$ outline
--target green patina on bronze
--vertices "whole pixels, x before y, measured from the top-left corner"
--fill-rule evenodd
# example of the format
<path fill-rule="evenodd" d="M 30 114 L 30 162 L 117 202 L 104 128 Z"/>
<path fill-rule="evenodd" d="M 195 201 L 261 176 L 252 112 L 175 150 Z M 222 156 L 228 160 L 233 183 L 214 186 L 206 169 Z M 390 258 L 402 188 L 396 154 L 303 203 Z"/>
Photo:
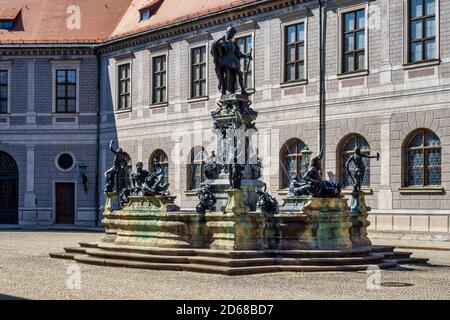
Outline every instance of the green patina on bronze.
<path fill-rule="evenodd" d="M 371 209 L 365 206 L 364 194 L 360 196 L 360 212 L 351 212 L 345 198 L 323 198 L 307 197 L 295 199 L 291 198 L 286 199 L 279 212 L 265 213 L 251 211 L 245 204 L 245 192 L 241 190 L 227 190 L 228 200 L 222 211 L 199 214 L 192 210 L 179 210 L 170 197 L 160 196 L 132 196 L 129 203 L 123 208 L 119 208 L 117 194 L 108 193 L 104 210 L 106 231 L 103 241 L 122 245 L 181 248 L 203 248 L 233 250 L 294 250 L 347 249 L 358 246 L 370 245 L 370 241 L 367 237 L 367 212 Z"/>

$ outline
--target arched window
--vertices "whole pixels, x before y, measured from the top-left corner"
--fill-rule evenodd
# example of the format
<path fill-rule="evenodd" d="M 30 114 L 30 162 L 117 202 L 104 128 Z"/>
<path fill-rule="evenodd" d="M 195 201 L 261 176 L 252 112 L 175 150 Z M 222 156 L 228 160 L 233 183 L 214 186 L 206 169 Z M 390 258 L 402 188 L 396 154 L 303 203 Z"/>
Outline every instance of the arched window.
<path fill-rule="evenodd" d="M 368 143 L 364 137 L 358 134 L 354 133 L 345 138 L 341 146 L 340 152 L 341 162 L 341 182 L 344 187 L 348 187 L 354 184 L 352 179 L 348 173 L 345 167 L 347 160 L 354 154 L 355 146 L 360 146 L 362 154 L 370 155 L 370 147 Z M 364 163 L 366 167 L 366 170 L 362 186 L 370 186 L 370 158 L 363 158 Z M 353 172 L 354 167 L 354 163 L 351 161 L 350 167 L 350 171 Z"/>
<path fill-rule="evenodd" d="M 280 161 L 281 182 L 281 187 L 284 188 L 290 187 L 289 186 L 292 176 L 297 175 L 301 176 L 304 166 L 302 159 L 302 155 L 301 151 L 305 148 L 304 142 L 298 139 L 294 138 L 285 143 L 282 148 L 281 153 Z"/>
<path fill-rule="evenodd" d="M 205 170 L 206 156 L 206 152 L 204 148 L 196 148 L 192 149 L 190 157 L 189 172 L 189 190 L 196 190 L 205 179 L 205 173 L 204 168 Z"/>
<path fill-rule="evenodd" d="M 161 150 L 158 150 L 154 151 L 149 160 L 149 167 L 151 172 L 155 171 L 154 170 L 154 163 L 160 163 L 164 174 L 164 183 L 167 183 L 169 179 L 169 160 L 165 152 Z"/>
<path fill-rule="evenodd" d="M 406 186 L 418 186 L 441 185 L 441 145 L 440 140 L 435 133 L 427 129 L 420 129 L 413 134 L 406 143 L 405 153 L 406 167 Z"/>

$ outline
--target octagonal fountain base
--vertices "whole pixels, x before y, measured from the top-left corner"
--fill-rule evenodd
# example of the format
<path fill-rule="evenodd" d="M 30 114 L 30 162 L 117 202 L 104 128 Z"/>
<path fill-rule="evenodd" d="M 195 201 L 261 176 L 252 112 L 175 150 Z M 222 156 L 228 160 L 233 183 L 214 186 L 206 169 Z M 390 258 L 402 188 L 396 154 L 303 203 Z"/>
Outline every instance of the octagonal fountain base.
<path fill-rule="evenodd" d="M 242 191 L 236 190 L 228 190 L 228 203 L 220 212 L 210 212 L 205 215 L 198 214 L 192 211 L 184 211 L 175 206 L 172 199 L 167 197 L 130 197 L 130 202 L 123 208 L 118 207 L 118 199 L 116 194 L 107 194 L 104 223 L 106 227 L 105 236 L 100 243 L 82 243 L 76 248 L 65 248 L 65 252 L 50 254 L 53 258 L 73 259 L 81 263 L 108 266 L 168 270 L 204 272 L 232 275 L 287 271 L 292 272 L 365 270 L 370 266 L 385 268 L 395 267 L 400 263 L 424 263 L 427 259 L 413 259 L 408 252 L 396 252 L 393 247 L 372 247 L 366 233 L 367 215 L 351 212 L 344 198 L 331 199 L 317 198 L 288 199 L 279 212 L 269 213 L 254 212 L 245 206 Z M 365 210 L 365 205 L 358 207 Z"/>

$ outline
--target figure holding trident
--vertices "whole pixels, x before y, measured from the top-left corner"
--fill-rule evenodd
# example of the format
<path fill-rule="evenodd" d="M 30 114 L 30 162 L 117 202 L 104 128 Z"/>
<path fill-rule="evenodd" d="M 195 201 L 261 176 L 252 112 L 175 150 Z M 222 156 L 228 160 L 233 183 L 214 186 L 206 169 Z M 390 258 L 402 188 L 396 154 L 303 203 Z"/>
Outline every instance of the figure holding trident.
<path fill-rule="evenodd" d="M 237 32 L 234 27 L 231 26 L 226 29 L 226 35 L 215 41 L 212 46 L 211 53 L 214 59 L 215 69 L 219 82 L 218 89 L 222 91 L 222 95 L 226 95 L 227 91 L 232 94 L 234 94 L 236 90 L 236 81 L 238 77 L 241 90 L 242 95 L 249 95 L 245 89 L 243 73 L 240 69 L 240 59 L 247 58 L 252 60 L 251 53 L 247 54 L 242 53 L 234 38 Z M 245 65 L 249 69 L 249 63 Z M 248 69 L 246 71 L 247 74 Z"/>
<path fill-rule="evenodd" d="M 366 167 L 364 163 L 364 158 L 371 159 L 376 158 L 378 162 L 381 156 L 378 152 L 376 156 L 371 156 L 361 153 L 361 146 L 356 146 L 354 150 L 354 154 L 348 159 L 345 165 L 346 171 L 351 178 L 354 184 L 354 188 L 353 192 L 359 193 L 361 191 L 366 171 Z M 353 161 L 354 166 L 353 175 L 350 169 L 350 165 Z"/>

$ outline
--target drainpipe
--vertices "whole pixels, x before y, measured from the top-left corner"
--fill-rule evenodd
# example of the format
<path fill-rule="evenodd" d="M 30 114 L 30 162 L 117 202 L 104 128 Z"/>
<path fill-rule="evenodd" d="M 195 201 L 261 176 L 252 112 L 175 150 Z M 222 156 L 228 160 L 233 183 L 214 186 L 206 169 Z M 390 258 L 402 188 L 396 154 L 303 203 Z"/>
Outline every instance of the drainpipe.
<path fill-rule="evenodd" d="M 99 224 L 99 219 L 100 197 L 100 188 L 99 184 L 100 184 L 99 180 L 100 176 L 100 163 L 99 165 L 100 159 L 100 111 L 101 107 L 100 104 L 101 98 L 100 100 L 101 92 L 101 58 L 97 50 L 95 53 L 97 57 L 97 110 L 96 141 L 96 157 L 95 188 L 95 203 L 96 207 L 95 210 L 96 214 L 95 219 L 95 226 L 97 227 Z"/>
<path fill-rule="evenodd" d="M 325 167 L 326 151 L 326 112 L 325 107 L 326 103 L 325 80 L 325 65 L 326 61 L 325 59 L 326 27 L 325 16 L 324 18 L 325 10 L 323 0 L 318 0 L 319 6 L 319 71 L 320 75 L 319 90 L 319 152 L 323 150 L 322 165 L 322 174 L 326 171 Z"/>

